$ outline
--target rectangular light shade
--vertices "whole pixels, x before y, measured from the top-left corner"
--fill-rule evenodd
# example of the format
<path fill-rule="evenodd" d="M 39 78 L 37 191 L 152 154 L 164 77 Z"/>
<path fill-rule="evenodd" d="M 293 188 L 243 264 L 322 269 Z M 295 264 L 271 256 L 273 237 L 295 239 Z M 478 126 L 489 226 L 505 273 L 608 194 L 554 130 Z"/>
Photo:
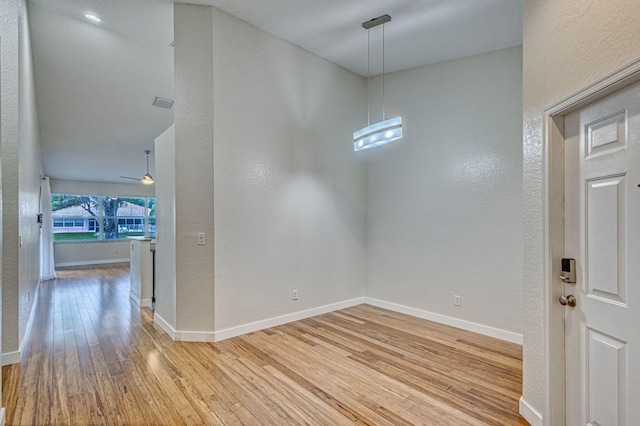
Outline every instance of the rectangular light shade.
<path fill-rule="evenodd" d="M 396 117 L 391 119 L 375 123 L 355 132 L 354 135 L 354 151 L 358 151 L 376 147 L 389 143 L 402 138 L 402 117 Z"/>

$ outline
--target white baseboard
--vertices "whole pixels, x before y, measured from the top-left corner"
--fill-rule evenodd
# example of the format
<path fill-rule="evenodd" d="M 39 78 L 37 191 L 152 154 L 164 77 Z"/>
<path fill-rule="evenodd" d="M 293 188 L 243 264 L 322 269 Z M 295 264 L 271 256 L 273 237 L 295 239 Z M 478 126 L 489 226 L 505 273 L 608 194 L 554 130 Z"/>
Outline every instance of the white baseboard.
<path fill-rule="evenodd" d="M 24 346 L 28 340 L 32 327 L 39 299 L 39 288 L 42 281 L 39 281 L 37 286 L 33 293 L 33 302 L 28 320 L 21 340 L 19 344 L 19 350 L 2 354 L 1 364 L 3 366 L 20 363 L 21 361 L 21 355 L 24 350 Z"/>
<path fill-rule="evenodd" d="M 344 301 L 322 306 L 288 314 L 246 324 L 221 330 L 215 332 L 215 342 L 245 334 L 273 327 L 295 321 L 354 306 L 364 303 L 364 297 Z"/>
<path fill-rule="evenodd" d="M 4 353 L 2 355 L 2 366 L 5 366 L 20 363 L 21 359 L 21 351 L 16 351 L 12 352 Z"/>
<path fill-rule="evenodd" d="M 199 331 L 176 331 L 174 339 L 175 341 L 188 342 L 215 342 L 215 332 Z"/>
<path fill-rule="evenodd" d="M 93 265 L 97 265 L 117 263 L 129 263 L 131 258 L 123 258 L 121 259 L 97 260 L 66 262 L 56 263 L 55 266 L 56 268 L 61 267 L 86 266 Z"/>
<path fill-rule="evenodd" d="M 24 349 L 24 346 L 27 341 L 31 331 L 35 315 L 39 300 L 39 289 L 42 282 L 43 281 L 39 281 L 37 286 L 33 294 L 33 301 L 30 313 L 19 347 L 21 353 Z"/>
<path fill-rule="evenodd" d="M 156 313 L 154 313 L 154 323 L 155 323 L 162 328 L 174 341 L 175 339 L 176 331 L 166 320 Z"/>
<path fill-rule="evenodd" d="M 146 298 L 148 299 L 140 299 L 138 304 L 141 308 L 144 307 L 150 307 L 152 306 L 152 302 L 151 298 Z"/>
<path fill-rule="evenodd" d="M 488 326 L 481 324 L 419 309 L 384 301 L 372 298 L 366 297 L 364 303 L 401 313 L 451 326 L 465 330 L 496 338 L 502 340 L 522 345 L 523 343 L 523 335 L 509 331 Z"/>
<path fill-rule="evenodd" d="M 543 419 L 541 414 L 525 401 L 522 396 L 519 400 L 519 412 L 522 417 L 529 422 L 531 426 L 543 426 Z"/>
<path fill-rule="evenodd" d="M 137 304 L 136 305 L 140 306 L 141 301 L 139 297 L 137 297 L 134 293 L 130 291 L 129 296 L 130 300 Z"/>

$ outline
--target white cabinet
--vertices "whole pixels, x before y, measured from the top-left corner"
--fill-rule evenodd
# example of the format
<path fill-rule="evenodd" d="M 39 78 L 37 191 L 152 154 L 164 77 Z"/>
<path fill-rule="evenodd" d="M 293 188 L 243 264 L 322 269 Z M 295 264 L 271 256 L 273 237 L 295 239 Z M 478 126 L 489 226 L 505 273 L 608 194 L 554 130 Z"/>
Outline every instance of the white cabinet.
<path fill-rule="evenodd" d="M 153 267 L 151 247 L 152 239 L 140 237 L 129 237 L 130 241 L 130 298 L 141 307 L 151 307 L 152 303 L 153 281 Z"/>

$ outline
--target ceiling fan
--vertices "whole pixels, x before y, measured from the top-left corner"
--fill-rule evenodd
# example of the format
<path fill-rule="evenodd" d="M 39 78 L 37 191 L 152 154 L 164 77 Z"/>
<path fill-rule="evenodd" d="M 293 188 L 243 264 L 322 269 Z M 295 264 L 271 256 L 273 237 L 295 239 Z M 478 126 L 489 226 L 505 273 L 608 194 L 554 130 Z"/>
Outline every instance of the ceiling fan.
<path fill-rule="evenodd" d="M 141 179 L 139 178 L 130 177 L 124 176 L 120 176 L 120 178 L 129 179 L 139 181 L 144 184 L 151 184 L 155 183 L 155 182 L 152 176 L 150 175 L 149 170 L 149 155 L 151 151 L 149 150 L 145 150 L 145 151 L 147 158 L 146 157 L 147 165 L 146 173 Z"/>

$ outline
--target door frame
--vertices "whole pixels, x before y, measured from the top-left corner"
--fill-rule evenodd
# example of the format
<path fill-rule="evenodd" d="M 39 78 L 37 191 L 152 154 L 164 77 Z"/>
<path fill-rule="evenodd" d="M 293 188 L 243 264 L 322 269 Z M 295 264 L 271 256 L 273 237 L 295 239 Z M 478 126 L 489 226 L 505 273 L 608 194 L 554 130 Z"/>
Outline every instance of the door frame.
<path fill-rule="evenodd" d="M 564 292 L 564 285 L 559 278 L 560 264 L 564 248 L 564 184 L 563 180 L 564 168 L 563 153 L 564 131 L 564 116 L 578 109 L 605 97 L 630 85 L 640 81 L 640 57 L 590 84 L 549 107 L 544 113 L 543 167 L 544 255 L 544 316 L 545 394 L 544 425 L 565 425 L 564 308 L 558 303 L 558 299 Z"/>

